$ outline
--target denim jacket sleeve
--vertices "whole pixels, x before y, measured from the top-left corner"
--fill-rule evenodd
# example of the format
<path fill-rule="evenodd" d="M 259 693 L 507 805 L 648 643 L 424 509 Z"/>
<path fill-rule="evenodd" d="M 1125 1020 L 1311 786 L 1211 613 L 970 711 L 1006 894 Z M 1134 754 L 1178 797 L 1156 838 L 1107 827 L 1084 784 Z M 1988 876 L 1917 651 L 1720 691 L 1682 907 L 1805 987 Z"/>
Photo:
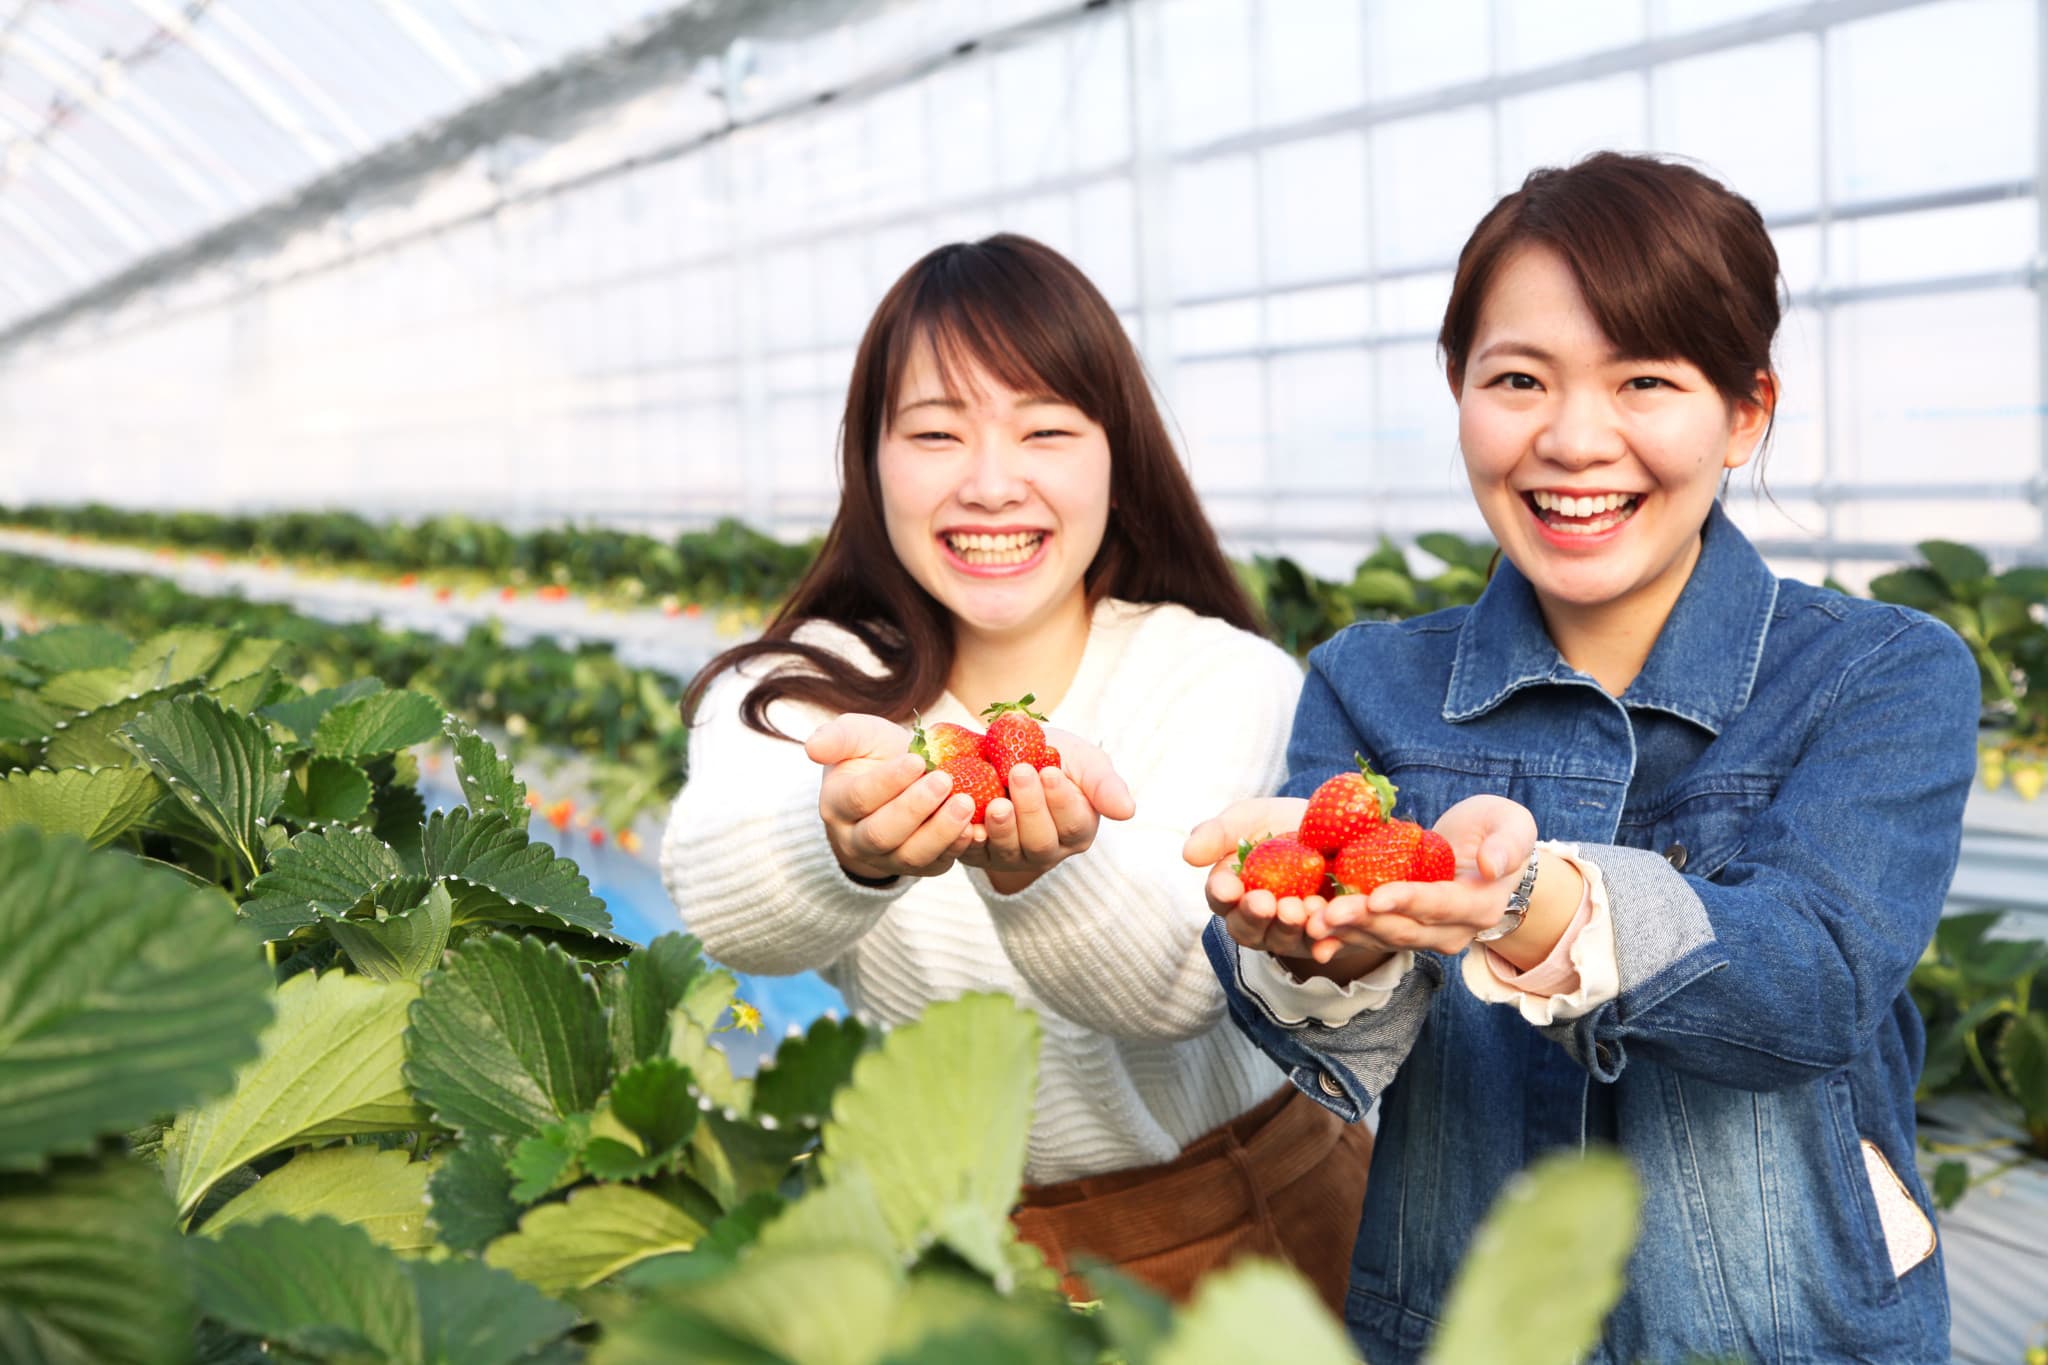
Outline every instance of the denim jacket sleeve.
<path fill-rule="evenodd" d="M 1947 626 L 1901 612 L 1876 642 L 1839 672 L 1831 693 L 1817 697 L 1810 741 L 1768 805 L 1749 823 L 1740 852 L 1709 881 L 1679 873 L 1654 851 L 1585 844 L 1579 852 L 1603 871 L 1613 916 L 1620 981 L 1618 997 L 1589 1014 L 1545 1029 L 1599 1080 L 1614 1081 L 1633 1053 L 1725 1086 L 1755 1091 L 1777 1089 L 1838 1070 L 1866 1049 L 1901 993 L 1936 924 L 1956 864 L 1963 807 L 1973 775 L 1980 686 L 1974 659 Z"/>

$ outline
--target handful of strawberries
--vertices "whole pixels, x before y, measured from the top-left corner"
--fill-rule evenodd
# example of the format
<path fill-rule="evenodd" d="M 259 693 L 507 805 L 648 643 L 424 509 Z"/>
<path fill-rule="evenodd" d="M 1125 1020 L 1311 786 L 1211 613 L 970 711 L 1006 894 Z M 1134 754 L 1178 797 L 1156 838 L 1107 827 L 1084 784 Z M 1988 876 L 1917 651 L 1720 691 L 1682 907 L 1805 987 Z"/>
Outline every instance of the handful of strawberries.
<path fill-rule="evenodd" d="M 1362 756 L 1356 756 L 1360 772 L 1340 774 L 1326 781 L 1312 795 L 1297 832 L 1241 843 L 1235 870 L 1247 889 L 1266 889 L 1279 898 L 1364 893 L 1389 882 L 1451 880 L 1456 861 L 1446 840 L 1411 821 L 1390 818 L 1397 789 L 1385 776 L 1373 772 Z"/>
<path fill-rule="evenodd" d="M 925 759 L 927 771 L 944 770 L 953 778 L 953 792 L 968 794 L 975 802 L 972 821 L 981 824 L 990 801 L 1008 795 L 1008 775 L 1017 764 L 1026 763 L 1035 769 L 1058 768 L 1062 761 L 1056 748 L 1047 743 L 1041 724 L 1047 717 L 1030 709 L 1036 695 L 1028 692 L 1018 702 L 992 703 L 981 713 L 987 724 L 986 733 L 943 721 L 926 728 L 918 720 L 909 751 Z"/>

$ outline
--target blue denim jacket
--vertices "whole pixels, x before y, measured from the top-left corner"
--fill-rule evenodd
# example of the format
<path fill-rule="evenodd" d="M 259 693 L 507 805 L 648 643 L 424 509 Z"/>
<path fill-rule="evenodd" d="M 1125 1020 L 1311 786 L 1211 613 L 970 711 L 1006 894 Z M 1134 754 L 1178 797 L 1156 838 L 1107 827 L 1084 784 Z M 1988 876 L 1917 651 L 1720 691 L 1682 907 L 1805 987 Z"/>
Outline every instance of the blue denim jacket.
<path fill-rule="evenodd" d="M 1923 1211 L 1932 1207 L 1916 1171 L 1913 1096 L 1925 1039 L 1906 981 L 1938 918 L 1956 862 L 1979 708 L 1978 670 L 1958 636 L 1928 616 L 1777 578 L 1716 506 L 1694 571 L 1641 672 L 1618 700 L 1564 662 L 1546 633 L 1528 581 L 1504 561 L 1478 603 L 1402 622 L 1356 624 L 1317 649 L 1295 719 L 1285 795 L 1303 796 L 1361 752 L 1399 785 L 1398 812 L 1429 825 L 1459 799 L 1490 791 L 1529 807 L 1544 838 L 1577 841 L 1607 881 L 1618 952 L 1620 995 L 1585 1017 L 1540 1030 L 1462 987 L 1455 961 L 1423 953 L 1388 1005 L 1339 1027 L 1279 1024 L 1240 983 L 1237 947 L 1214 921 L 1205 940 L 1235 1021 L 1309 1094 L 1349 1120 L 1384 1104 L 1345 1316 L 1372 1365 L 1415 1361 L 1431 1337 L 1470 1234 L 1511 1175 L 1544 1152 L 1595 1142 L 1618 1145 L 1644 1181 L 1643 1230 L 1597 1360 L 1621 1365 L 1704 1356 L 1770 1361 L 1947 1361 L 1948 1302 L 1940 1254 L 1894 1277 L 1859 1142 L 1873 1141 Z"/>

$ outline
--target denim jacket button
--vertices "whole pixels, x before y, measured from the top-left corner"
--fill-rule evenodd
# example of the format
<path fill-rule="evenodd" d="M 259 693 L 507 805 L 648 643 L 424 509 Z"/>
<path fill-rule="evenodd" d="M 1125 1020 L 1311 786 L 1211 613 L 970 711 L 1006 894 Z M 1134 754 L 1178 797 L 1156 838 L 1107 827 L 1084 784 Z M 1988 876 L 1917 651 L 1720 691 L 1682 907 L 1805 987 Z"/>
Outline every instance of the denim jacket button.
<path fill-rule="evenodd" d="M 1317 1079 L 1318 1084 L 1323 1093 L 1333 1098 L 1344 1098 L 1344 1092 L 1339 1083 L 1326 1072 L 1317 1072 Z"/>
<path fill-rule="evenodd" d="M 1682 872 L 1688 859 L 1688 852 L 1683 843 L 1674 842 L 1664 851 L 1663 856 L 1675 870 Z"/>

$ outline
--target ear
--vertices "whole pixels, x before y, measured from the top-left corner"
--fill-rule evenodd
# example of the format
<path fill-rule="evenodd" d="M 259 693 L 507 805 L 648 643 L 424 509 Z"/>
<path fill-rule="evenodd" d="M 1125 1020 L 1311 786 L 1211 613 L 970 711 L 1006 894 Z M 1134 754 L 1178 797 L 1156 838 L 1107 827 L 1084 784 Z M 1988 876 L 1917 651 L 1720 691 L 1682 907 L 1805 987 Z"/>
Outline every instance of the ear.
<path fill-rule="evenodd" d="M 1724 462 L 1724 468 L 1734 469 L 1750 463 L 1769 427 L 1778 399 L 1778 388 L 1775 376 L 1767 370 L 1758 370 L 1756 378 L 1756 397 L 1751 399 L 1738 400 L 1730 405 L 1731 426 Z"/>

